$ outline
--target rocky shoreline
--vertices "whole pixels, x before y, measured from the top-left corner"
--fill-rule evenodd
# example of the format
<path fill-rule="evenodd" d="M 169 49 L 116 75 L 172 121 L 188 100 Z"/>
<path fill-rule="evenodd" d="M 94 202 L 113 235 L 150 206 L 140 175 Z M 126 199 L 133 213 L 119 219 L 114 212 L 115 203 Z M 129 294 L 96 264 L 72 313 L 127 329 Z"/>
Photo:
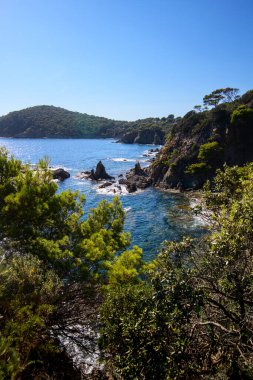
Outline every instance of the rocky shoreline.
<path fill-rule="evenodd" d="M 74 177 L 77 179 L 82 179 L 91 180 L 97 183 L 98 185 L 97 189 L 102 193 L 113 194 L 125 194 L 134 193 L 139 190 L 143 190 L 152 185 L 152 180 L 149 174 L 149 166 L 144 168 L 141 167 L 140 162 L 137 161 L 134 167 L 124 174 L 121 174 L 116 178 L 108 174 L 102 162 L 100 160 L 95 169 L 91 169 L 90 171 L 82 171 Z M 154 148 L 156 149 L 151 149 L 146 153 L 142 156 L 149 158 L 147 161 L 152 162 L 155 160 L 155 156 L 159 153 L 159 148 Z"/>

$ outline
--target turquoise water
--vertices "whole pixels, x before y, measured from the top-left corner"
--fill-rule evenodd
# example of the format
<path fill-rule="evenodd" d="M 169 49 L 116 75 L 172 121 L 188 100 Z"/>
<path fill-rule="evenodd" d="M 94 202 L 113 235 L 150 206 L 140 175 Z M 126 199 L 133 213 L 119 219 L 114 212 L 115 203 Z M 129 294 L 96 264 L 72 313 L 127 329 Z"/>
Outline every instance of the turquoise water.
<path fill-rule="evenodd" d="M 78 190 L 86 196 L 85 210 L 88 211 L 91 207 L 95 207 L 101 199 L 112 200 L 113 194 L 102 193 L 97 188 L 97 184 L 91 181 L 74 178 L 80 171 L 89 170 L 95 167 L 98 161 L 102 160 L 109 174 L 116 177 L 132 168 L 137 160 L 141 162 L 142 166 L 148 165 L 147 157 L 143 156 L 147 150 L 156 146 L 119 144 L 110 139 L 103 140 L 97 139 L 22 139 L 0 138 L 0 145 L 5 147 L 17 158 L 25 162 L 36 163 L 40 159 L 46 156 L 50 157 L 50 165 L 58 167 L 64 167 L 71 174 L 70 178 L 59 184 L 59 191 L 66 189 Z M 200 236 L 204 229 L 203 224 L 188 211 L 189 199 L 180 194 L 171 194 L 150 188 L 146 190 L 132 194 L 121 195 L 120 198 L 126 211 L 125 230 L 132 233 L 132 245 L 138 245 L 143 248 L 145 260 L 153 259 L 164 240 L 178 240 L 184 235 Z"/>

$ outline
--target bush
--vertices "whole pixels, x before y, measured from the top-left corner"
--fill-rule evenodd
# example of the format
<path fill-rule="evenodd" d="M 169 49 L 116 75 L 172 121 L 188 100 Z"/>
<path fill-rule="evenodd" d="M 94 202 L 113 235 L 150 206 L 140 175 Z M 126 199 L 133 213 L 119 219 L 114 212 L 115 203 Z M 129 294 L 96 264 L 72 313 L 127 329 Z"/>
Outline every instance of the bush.
<path fill-rule="evenodd" d="M 248 127 L 253 126 L 253 109 L 249 108 L 248 108 L 244 105 L 242 105 L 237 108 L 234 111 L 231 116 L 231 124 L 235 126 L 244 126 Z"/>
<path fill-rule="evenodd" d="M 211 164 L 216 162 L 219 158 L 222 151 L 222 149 L 219 143 L 215 141 L 213 142 L 209 142 L 200 146 L 198 155 L 198 159 L 203 162 Z"/>
<path fill-rule="evenodd" d="M 185 174 L 195 175 L 200 176 L 205 175 L 209 173 L 211 169 L 211 167 L 204 162 L 199 162 L 201 163 L 195 163 L 188 166 L 185 170 Z"/>

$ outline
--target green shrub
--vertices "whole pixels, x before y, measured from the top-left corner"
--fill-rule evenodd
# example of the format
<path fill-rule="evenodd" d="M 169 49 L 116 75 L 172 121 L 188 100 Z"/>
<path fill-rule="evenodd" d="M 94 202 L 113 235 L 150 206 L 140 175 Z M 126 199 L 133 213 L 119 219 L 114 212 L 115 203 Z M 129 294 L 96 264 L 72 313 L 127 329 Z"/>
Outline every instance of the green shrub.
<path fill-rule="evenodd" d="M 237 108 L 234 111 L 231 116 L 231 124 L 233 125 L 246 126 L 251 124 L 252 126 L 253 122 L 253 109 L 249 108 L 248 108 L 244 105 L 242 105 Z"/>
<path fill-rule="evenodd" d="M 217 161 L 217 160 L 220 156 L 221 151 L 222 153 L 222 148 L 218 142 L 214 141 L 213 142 L 209 142 L 200 146 L 198 155 L 198 159 L 206 163 L 210 163 L 210 164 Z"/>
<path fill-rule="evenodd" d="M 201 163 L 195 163 L 188 166 L 185 171 L 186 174 L 195 175 L 204 175 L 208 173 L 211 169 L 210 165 L 208 165 L 204 162 L 199 162 Z"/>

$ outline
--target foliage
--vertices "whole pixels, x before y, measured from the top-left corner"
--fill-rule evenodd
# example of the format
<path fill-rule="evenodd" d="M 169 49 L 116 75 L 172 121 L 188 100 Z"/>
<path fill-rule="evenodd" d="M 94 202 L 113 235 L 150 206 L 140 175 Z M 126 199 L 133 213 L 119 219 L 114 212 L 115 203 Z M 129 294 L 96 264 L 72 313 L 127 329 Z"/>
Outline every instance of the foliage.
<path fill-rule="evenodd" d="M 166 118 L 161 119 L 157 118 L 150 118 L 139 120 L 132 122 L 114 120 L 78 112 L 74 112 L 58 107 L 42 105 L 28 108 L 18 111 L 12 112 L 4 116 L 0 117 L 0 136 L 7 137 L 60 138 L 77 138 L 114 137 L 118 138 L 130 133 L 133 137 L 130 142 L 133 143 L 138 134 L 149 134 L 153 136 L 151 143 L 153 143 L 155 133 L 158 133 L 162 141 L 169 127 L 174 123 L 174 115 L 170 115 Z"/>
<path fill-rule="evenodd" d="M 210 172 L 211 168 L 207 163 L 203 162 L 198 162 L 200 163 L 195 163 L 188 166 L 185 171 L 186 174 L 201 176 L 205 176 L 206 175 Z"/>
<path fill-rule="evenodd" d="M 129 235 L 123 232 L 124 214 L 119 199 L 115 198 L 111 204 L 103 200 L 97 208 L 90 211 L 87 220 L 82 220 L 84 199 L 76 192 L 65 191 L 57 194 L 57 186 L 52 180 L 51 173 L 44 162 L 40 162 L 33 172 L 27 166 L 18 171 L 20 163 L 10 158 L 10 163 L 14 167 L 13 176 L 9 175 L 7 183 L 11 181 L 12 187 L 7 187 L 5 177 L 0 178 L 0 186 L 6 188 L 3 199 L 0 198 L 2 205 L 0 209 L 0 232 L 2 236 L 11 239 L 11 245 L 22 251 L 36 255 L 48 265 L 53 266 L 54 270 L 61 276 L 89 278 L 103 276 L 103 270 L 107 260 L 112 260 L 115 254 L 129 244 Z M 6 160 L 8 166 L 9 161 L 5 151 L 0 153 L 0 157 Z"/>
<path fill-rule="evenodd" d="M 16 378 L 21 376 L 28 366 L 35 366 L 34 362 L 52 350 L 59 349 L 58 335 L 62 333 L 73 335 L 73 324 L 90 323 L 81 318 L 91 318 L 92 310 L 97 308 L 93 300 L 100 284 L 117 281 L 134 281 L 137 276 L 135 267 L 141 267 L 141 250 L 136 247 L 129 251 L 124 252 L 130 241 L 130 235 L 123 231 L 124 219 L 124 212 L 118 197 L 110 203 L 103 201 L 88 213 L 88 217 L 84 220 L 84 198 L 76 192 L 66 191 L 59 193 L 54 182 L 46 160 L 41 161 L 33 170 L 8 155 L 5 149 L 0 149 L 0 233 L 2 249 L 0 275 L 0 370 L 1 378 Z"/>
<path fill-rule="evenodd" d="M 163 250 L 153 264 L 153 270 L 149 270 L 139 284 L 124 286 L 117 284 L 110 285 L 101 313 L 102 329 L 101 346 L 110 353 L 109 360 L 114 371 L 125 379 L 191 379 L 195 378 L 212 379 L 252 379 L 253 356 L 252 347 L 253 333 L 252 304 L 251 295 L 253 291 L 253 229 L 253 167 L 251 163 L 243 168 L 232 168 L 226 167 L 218 172 L 213 187 L 206 186 L 205 201 L 209 211 L 208 216 L 211 234 L 198 241 L 185 240 L 179 243 L 174 242 L 166 243 Z"/>
<path fill-rule="evenodd" d="M 50 350 L 57 349 L 55 348 L 47 330 L 47 325 L 54 310 L 53 304 L 59 295 L 62 287 L 61 281 L 52 270 L 45 270 L 43 263 L 36 257 L 29 255 L 25 255 L 21 256 L 17 253 L 8 258 L 2 255 L 0 271 L 0 313 L 1 317 L 0 326 L 0 368 L 1 378 L 16 378 L 29 364 L 29 355 L 35 350 Z"/>
<path fill-rule="evenodd" d="M 249 108 L 248 108 L 244 105 L 242 105 L 240 106 L 234 110 L 231 116 L 231 124 L 233 125 L 244 126 L 248 126 L 248 127 L 253 125 L 253 109 Z"/>
<path fill-rule="evenodd" d="M 222 151 L 222 148 L 218 142 L 214 141 L 213 142 L 209 142 L 201 145 L 199 148 L 198 158 L 199 160 L 209 164 L 215 164 L 219 159 L 220 155 Z"/>
<path fill-rule="evenodd" d="M 239 90 L 235 88 L 231 88 L 227 87 L 229 88 L 223 88 L 215 90 L 211 93 L 207 95 L 204 96 L 203 101 L 204 105 L 209 106 L 217 106 L 221 101 L 226 102 L 231 102 L 239 98 L 238 94 Z"/>

